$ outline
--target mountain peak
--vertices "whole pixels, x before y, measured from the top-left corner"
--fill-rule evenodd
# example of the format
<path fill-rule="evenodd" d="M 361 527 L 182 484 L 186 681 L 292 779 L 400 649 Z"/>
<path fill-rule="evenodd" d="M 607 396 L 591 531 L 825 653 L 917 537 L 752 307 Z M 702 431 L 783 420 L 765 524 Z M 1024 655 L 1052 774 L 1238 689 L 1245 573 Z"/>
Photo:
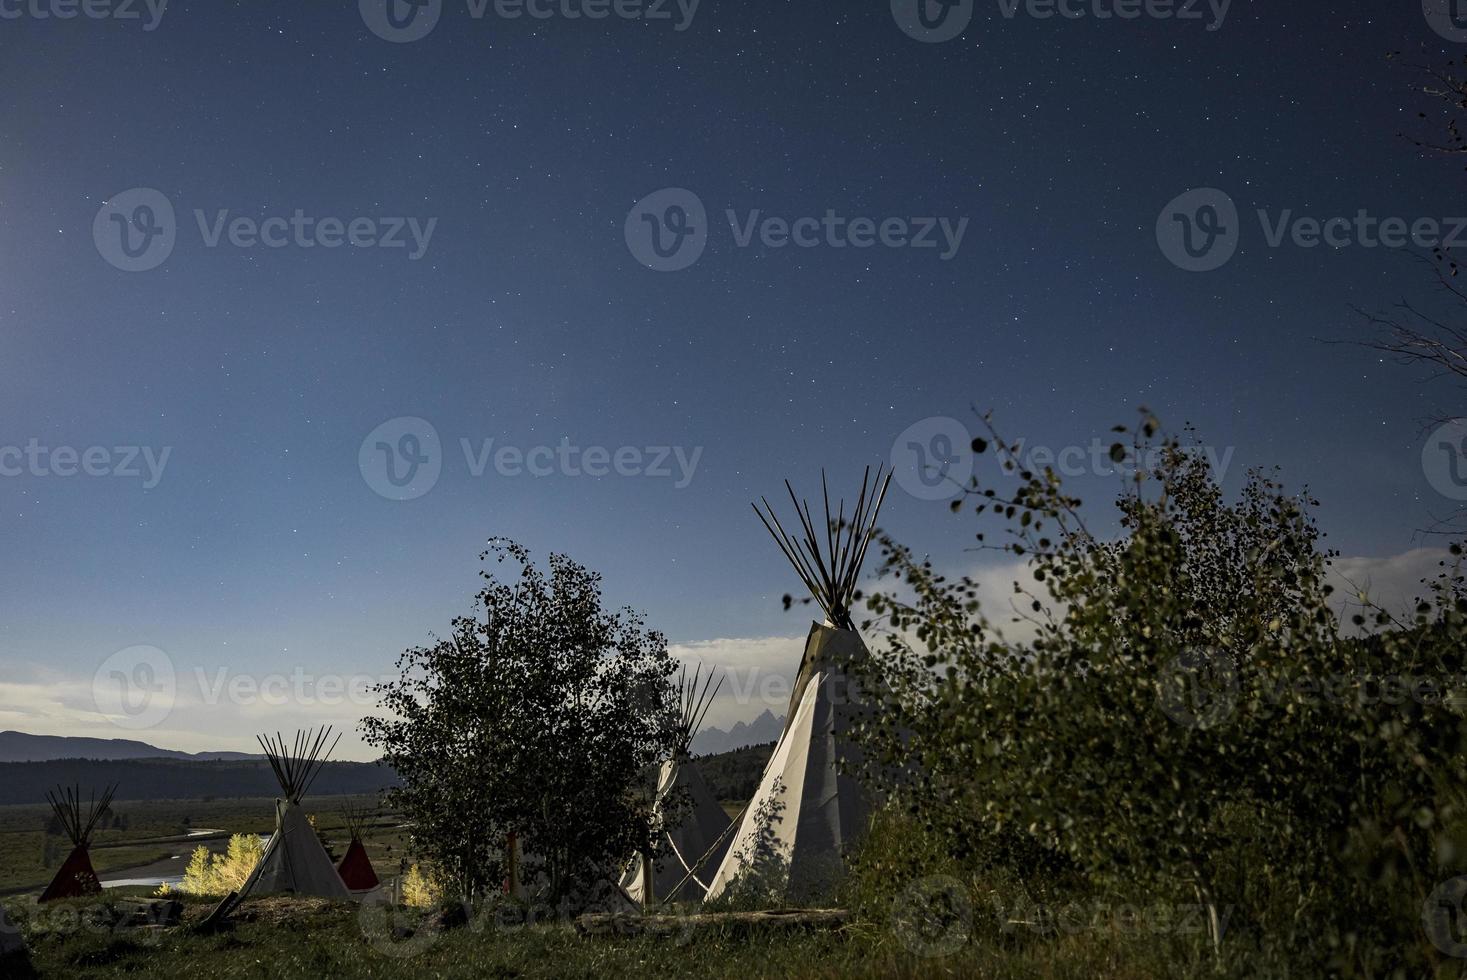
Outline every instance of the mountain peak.
<path fill-rule="evenodd" d="M 749 746 L 772 742 L 778 739 L 783 729 L 784 719 L 767 708 L 751 722 L 738 721 L 728 731 L 715 727 L 705 727 L 696 734 L 691 743 L 690 750 L 695 755 L 711 755 Z"/>

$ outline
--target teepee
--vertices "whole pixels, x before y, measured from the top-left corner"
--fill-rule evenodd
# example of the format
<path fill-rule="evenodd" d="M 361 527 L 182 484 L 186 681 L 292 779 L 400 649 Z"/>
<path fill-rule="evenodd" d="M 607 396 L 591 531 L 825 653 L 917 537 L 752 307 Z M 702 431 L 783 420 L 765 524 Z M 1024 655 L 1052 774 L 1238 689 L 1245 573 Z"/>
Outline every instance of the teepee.
<path fill-rule="evenodd" d="M 318 733 L 314 730 L 298 731 L 289 748 L 281 735 L 257 737 L 282 789 L 283 797 L 276 800 L 277 825 L 256 867 L 240 890 L 240 899 L 253 895 L 279 893 L 345 899 L 350 897 L 347 888 L 299 804 L 341 736 L 326 746 L 332 730 L 329 726 Z"/>
<path fill-rule="evenodd" d="M 701 665 L 689 679 L 685 667 L 680 677 L 681 709 L 678 722 L 678 741 L 672 757 L 659 766 L 653 800 L 655 819 L 663 823 L 659 832 L 660 858 L 634 856 L 622 877 L 621 887 L 632 900 L 646 906 L 668 901 L 699 901 L 706 890 L 709 872 L 718 866 L 728 845 L 730 820 L 691 758 L 690 744 L 722 682 L 712 686 L 713 673 L 702 679 Z"/>
<path fill-rule="evenodd" d="M 342 880 L 348 890 L 357 893 L 369 891 L 377 887 L 380 883 L 362 841 L 362 832 L 367 816 L 366 812 L 347 803 L 343 808 L 343 815 L 350 837 L 350 844 L 337 869 Z"/>
<path fill-rule="evenodd" d="M 116 789 L 115 784 L 105 789 L 100 799 L 91 796 L 84 811 L 79 788 L 58 787 L 54 793 L 47 791 L 46 797 L 63 829 L 73 844 L 73 848 L 54 878 L 39 898 L 41 902 L 101 893 L 101 884 L 90 860 L 89 847 L 98 821 L 107 812 Z"/>
<path fill-rule="evenodd" d="M 870 798 L 842 764 L 859 762 L 859 753 L 848 737 L 867 708 L 858 677 L 860 664 L 870 658 L 851 617 L 861 569 L 891 477 L 879 468 L 873 481 L 868 467 L 853 510 L 848 518 L 843 501 L 834 515 L 822 475 L 826 528 L 818 532 L 808 503 L 800 501 L 787 481 L 786 486 L 803 529 L 801 539 L 787 534 L 766 499 L 756 512 L 825 614 L 824 623 L 812 623 L 792 693 L 784 728 L 755 793 L 742 815 L 726 855 L 713 875 L 706 895 L 711 901 L 730 891 L 748 890 L 763 900 L 802 901 L 823 897 L 839 880 L 849 848 L 864 831 L 870 817 Z"/>

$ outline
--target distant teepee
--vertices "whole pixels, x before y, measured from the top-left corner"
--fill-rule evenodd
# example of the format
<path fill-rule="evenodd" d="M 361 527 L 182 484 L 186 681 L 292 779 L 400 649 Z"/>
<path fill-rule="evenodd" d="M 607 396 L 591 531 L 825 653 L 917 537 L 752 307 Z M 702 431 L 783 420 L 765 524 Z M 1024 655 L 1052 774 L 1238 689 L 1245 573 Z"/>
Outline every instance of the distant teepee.
<path fill-rule="evenodd" d="M 257 737 L 285 795 L 276 801 L 277 825 L 257 866 L 240 890 L 240 899 L 253 895 L 279 893 L 345 899 L 350 897 L 348 890 L 300 805 L 302 799 L 340 737 L 326 746 L 331 730 L 329 726 L 318 732 L 311 730 L 297 732 L 289 748 L 280 735 Z"/>
<path fill-rule="evenodd" d="M 367 812 L 349 804 L 344 804 L 342 809 L 344 818 L 350 837 L 350 844 L 337 869 L 343 882 L 349 891 L 356 893 L 365 892 L 377 888 L 380 883 L 362 841 L 362 831 L 366 822 Z"/>
<path fill-rule="evenodd" d="M 101 799 L 92 796 L 84 810 L 79 787 L 58 787 L 54 793 L 47 791 L 46 797 L 63 829 L 73 844 L 73 848 L 60 869 L 38 900 L 42 902 L 101 893 L 101 884 L 91 862 L 88 849 L 98 821 L 108 811 L 116 789 L 115 785 L 105 788 Z"/>
<path fill-rule="evenodd" d="M 807 502 L 801 502 L 785 482 L 803 530 L 801 539 L 786 533 L 766 500 L 754 509 L 825 614 L 825 623 L 812 623 L 790 701 L 784 729 L 724 858 L 711 879 L 707 898 L 716 899 L 732 888 L 749 888 L 766 900 L 799 901 L 821 897 L 832 889 L 843 872 L 846 854 L 869 823 L 871 800 L 844 766 L 860 760 L 849 734 L 868 708 L 858 679 L 869 656 L 850 615 L 862 566 L 891 477 L 878 469 L 873 483 L 868 467 L 853 511 L 847 516 L 843 502 L 833 515 L 823 477 L 825 528 L 818 531 Z"/>
<path fill-rule="evenodd" d="M 621 886 L 630 898 L 644 906 L 667 901 L 701 901 L 711 869 L 717 868 L 728 845 L 729 818 L 690 757 L 690 744 L 722 682 L 714 686 L 712 673 L 702 679 L 700 666 L 689 679 L 685 667 L 680 678 L 681 712 L 678 721 L 679 738 L 672 757 L 659 766 L 654 799 L 654 818 L 661 824 L 659 838 L 661 856 L 652 869 L 648 888 L 650 858 L 633 857 L 622 877 Z M 672 812 L 665 815 L 664 806 Z"/>

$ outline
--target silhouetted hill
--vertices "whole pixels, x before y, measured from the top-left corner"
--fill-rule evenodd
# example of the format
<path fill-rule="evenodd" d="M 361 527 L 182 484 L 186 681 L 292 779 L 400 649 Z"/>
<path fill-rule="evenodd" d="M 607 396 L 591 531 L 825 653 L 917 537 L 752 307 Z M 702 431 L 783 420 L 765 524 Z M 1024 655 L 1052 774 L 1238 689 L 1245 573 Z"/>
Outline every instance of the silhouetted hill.
<path fill-rule="evenodd" d="M 45 791 L 59 784 L 80 786 L 84 795 L 107 784 L 117 783 L 116 800 L 189 799 L 278 796 L 280 787 L 268 764 L 264 760 L 212 761 L 161 759 L 105 760 L 63 759 L 38 762 L 0 763 L 0 805 L 44 803 Z M 372 793 L 399 783 L 393 770 L 373 763 L 327 762 L 310 788 L 310 796 Z"/>
<path fill-rule="evenodd" d="M 0 735 L 0 762 L 36 762 L 63 759 L 117 760 L 151 758 L 191 760 L 240 760 L 263 759 L 259 753 L 221 752 L 190 753 L 159 748 L 144 742 L 125 739 L 109 739 L 37 735 L 14 731 L 2 731 Z"/>
<path fill-rule="evenodd" d="M 754 795 L 765 766 L 774 750 L 775 742 L 771 741 L 765 744 L 745 747 L 729 752 L 695 758 L 696 765 L 715 795 L 721 801 L 744 803 Z"/>

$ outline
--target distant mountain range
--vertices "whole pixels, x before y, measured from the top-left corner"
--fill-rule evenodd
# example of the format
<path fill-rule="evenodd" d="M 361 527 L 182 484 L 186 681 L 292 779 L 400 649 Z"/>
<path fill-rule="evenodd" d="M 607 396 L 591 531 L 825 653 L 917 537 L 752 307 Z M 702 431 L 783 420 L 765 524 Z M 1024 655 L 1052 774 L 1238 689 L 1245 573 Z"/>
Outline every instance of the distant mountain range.
<path fill-rule="evenodd" d="M 42 762 L 63 759 L 82 759 L 108 761 L 147 759 L 167 759 L 201 761 L 238 761 L 263 759 L 263 755 L 237 752 L 211 752 L 191 753 L 164 749 L 136 740 L 36 735 L 14 731 L 2 731 L 0 735 L 0 762 Z"/>
<path fill-rule="evenodd" d="M 777 741 L 782 732 L 784 720 L 767 709 L 751 723 L 738 722 L 728 731 L 713 727 L 702 728 L 694 737 L 690 746 L 692 754 L 699 756 L 723 753 L 755 745 L 761 745 Z"/>

